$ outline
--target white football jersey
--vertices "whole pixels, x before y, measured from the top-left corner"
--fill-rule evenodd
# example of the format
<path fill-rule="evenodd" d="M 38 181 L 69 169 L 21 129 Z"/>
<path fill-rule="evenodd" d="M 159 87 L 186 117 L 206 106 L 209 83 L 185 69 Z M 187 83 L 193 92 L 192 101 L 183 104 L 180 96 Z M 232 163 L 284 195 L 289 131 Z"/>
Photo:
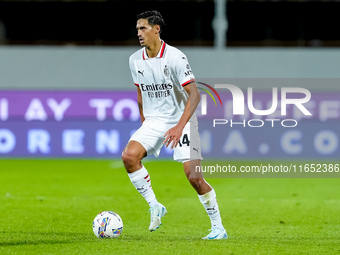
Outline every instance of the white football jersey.
<path fill-rule="evenodd" d="M 177 124 L 182 115 L 189 96 L 183 87 L 196 80 L 194 76 L 186 56 L 178 49 L 162 42 L 161 48 L 158 54 L 155 58 L 148 58 L 145 46 L 130 56 L 129 63 L 134 83 L 140 88 L 142 96 L 143 112 L 145 119 L 159 125 L 166 124 Z M 197 122 L 197 118 L 194 112 L 191 121 Z"/>

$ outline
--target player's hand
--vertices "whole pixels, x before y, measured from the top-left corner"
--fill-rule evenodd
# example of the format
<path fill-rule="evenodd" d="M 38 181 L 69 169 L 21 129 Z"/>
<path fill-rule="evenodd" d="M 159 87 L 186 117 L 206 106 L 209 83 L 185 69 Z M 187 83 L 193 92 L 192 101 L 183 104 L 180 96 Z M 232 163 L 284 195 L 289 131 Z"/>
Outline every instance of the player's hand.
<path fill-rule="evenodd" d="M 182 135 L 183 128 L 182 128 L 177 125 L 167 131 L 164 136 L 165 138 L 163 145 L 164 143 L 166 148 L 167 147 L 172 143 L 171 148 L 172 149 L 176 147 L 178 145 L 180 138 Z"/>

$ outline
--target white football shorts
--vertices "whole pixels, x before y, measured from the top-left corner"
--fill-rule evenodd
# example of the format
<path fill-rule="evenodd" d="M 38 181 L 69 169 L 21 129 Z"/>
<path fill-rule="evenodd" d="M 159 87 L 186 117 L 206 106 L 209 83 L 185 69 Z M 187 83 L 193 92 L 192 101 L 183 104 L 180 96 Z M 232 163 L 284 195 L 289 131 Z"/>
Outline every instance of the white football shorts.
<path fill-rule="evenodd" d="M 175 161 L 181 162 L 183 163 L 191 160 L 200 159 L 202 160 L 201 151 L 200 141 L 198 129 L 198 125 L 188 122 L 183 131 L 182 135 L 178 144 L 174 149 L 173 157 Z M 165 139 L 164 135 L 172 126 L 168 125 L 165 129 L 155 129 L 157 125 L 145 120 L 142 125 L 131 137 L 129 141 L 136 141 L 140 143 L 145 149 L 147 151 L 147 155 L 153 155 L 157 158 L 159 155 Z M 168 146 L 171 147 L 171 144 Z"/>

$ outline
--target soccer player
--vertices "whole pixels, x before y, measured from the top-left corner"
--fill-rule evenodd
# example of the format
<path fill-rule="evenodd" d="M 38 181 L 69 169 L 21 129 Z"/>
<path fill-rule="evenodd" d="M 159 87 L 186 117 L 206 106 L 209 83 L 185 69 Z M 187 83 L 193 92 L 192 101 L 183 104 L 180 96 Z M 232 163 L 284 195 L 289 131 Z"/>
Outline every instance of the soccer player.
<path fill-rule="evenodd" d="M 167 44 L 159 37 L 165 23 L 161 14 L 156 11 L 147 11 L 137 16 L 137 35 L 142 48 L 130 56 L 129 63 L 133 79 L 137 89 L 137 97 L 142 125 L 132 136 L 122 153 L 122 160 L 132 183 L 148 203 L 150 207 L 151 216 L 149 230 L 154 231 L 160 226 L 162 217 L 167 213 L 166 208 L 157 200 L 151 185 L 150 175 L 140 160 L 149 155 L 158 156 L 163 145 L 171 147 L 174 151 L 174 160 L 182 162 L 185 173 L 190 183 L 197 192 L 199 198 L 211 220 L 211 232 L 202 239 L 227 239 L 227 234 L 222 223 L 214 189 L 204 180 L 202 173 L 197 176 L 190 170 L 201 164 L 201 154 L 197 119 L 195 111 L 200 99 L 200 95 L 196 85 L 193 73 L 186 57 L 181 51 Z"/>

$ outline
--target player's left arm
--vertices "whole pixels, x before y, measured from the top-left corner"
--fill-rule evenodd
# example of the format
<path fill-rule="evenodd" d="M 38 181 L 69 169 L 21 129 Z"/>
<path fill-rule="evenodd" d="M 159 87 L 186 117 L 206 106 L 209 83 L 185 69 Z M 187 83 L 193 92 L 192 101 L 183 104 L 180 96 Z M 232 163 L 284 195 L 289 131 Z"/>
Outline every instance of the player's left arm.
<path fill-rule="evenodd" d="M 200 101 L 200 94 L 197 87 L 195 82 L 194 81 L 189 84 L 183 87 L 187 93 L 188 93 L 189 97 L 182 115 L 177 125 L 170 129 L 165 133 L 164 137 L 166 137 L 164 142 L 166 147 L 168 147 L 171 143 L 171 149 L 172 149 L 178 145 L 181 136 L 184 128 L 187 123 L 188 122 L 195 111 Z"/>

